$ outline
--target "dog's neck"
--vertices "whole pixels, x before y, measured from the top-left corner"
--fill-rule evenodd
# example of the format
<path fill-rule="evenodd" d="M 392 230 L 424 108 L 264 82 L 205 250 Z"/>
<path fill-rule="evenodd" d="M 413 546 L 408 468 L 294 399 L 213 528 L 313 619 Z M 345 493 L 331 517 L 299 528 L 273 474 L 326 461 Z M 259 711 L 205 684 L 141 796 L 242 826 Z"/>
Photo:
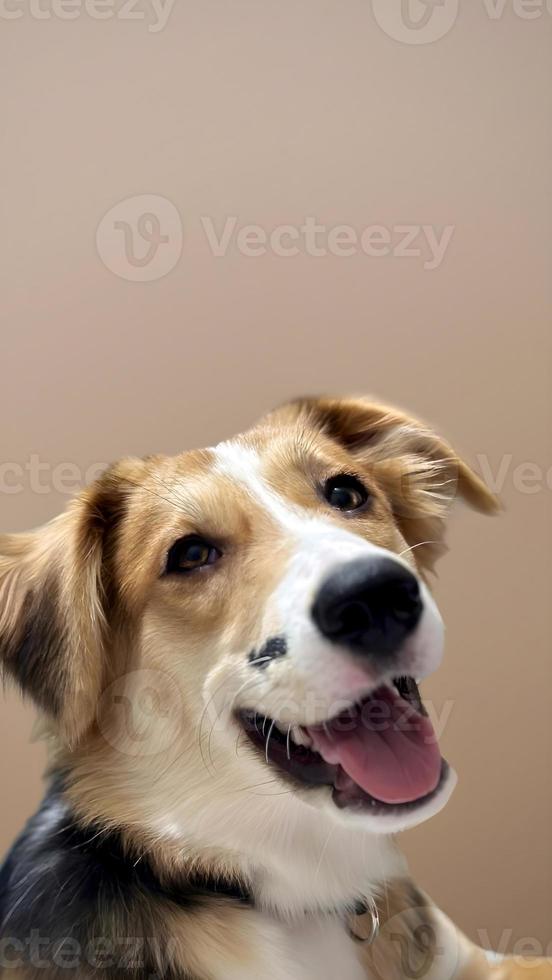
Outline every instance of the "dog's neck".
<path fill-rule="evenodd" d="M 254 795 L 250 800 L 237 794 L 188 792 L 186 801 L 179 798 L 172 811 L 165 800 L 157 801 L 153 793 L 129 800 L 126 795 L 129 782 L 112 783 L 109 795 L 98 810 L 97 786 L 81 779 L 77 776 L 69 789 L 70 798 L 77 813 L 86 819 L 120 828 L 133 851 L 146 854 L 162 876 L 208 876 L 211 880 L 235 883 L 250 894 L 256 906 L 285 920 L 313 912 L 351 907 L 358 902 L 379 896 L 389 882 L 406 876 L 406 863 L 391 837 L 374 834 L 340 822 L 333 813 L 315 808 L 289 793 Z M 130 811 L 133 815 L 132 825 L 127 821 Z"/>
<path fill-rule="evenodd" d="M 418 936 L 433 935 L 428 905 L 405 878 L 379 882 L 379 901 L 354 908 L 350 894 L 345 902 L 319 903 L 323 893 L 336 899 L 349 886 L 365 893 L 371 886 L 365 875 L 355 877 L 344 852 L 348 876 L 339 876 L 334 858 L 339 847 L 351 845 L 337 831 L 318 859 L 325 872 L 317 877 L 306 859 L 311 889 L 298 894 L 296 874 L 283 881 L 283 871 L 273 862 L 255 870 L 248 890 L 239 879 L 240 862 L 235 863 L 233 880 L 215 872 L 204 854 L 192 863 L 191 852 L 170 861 L 166 847 L 146 849 L 134 830 L 130 835 L 112 826 L 83 825 L 68 801 L 67 787 L 63 775 L 53 782 L 39 812 L 30 822 L 10 858 L 10 915 L 21 909 L 18 919 L 9 924 L 23 937 L 29 924 L 22 904 L 25 897 L 40 909 L 37 921 L 52 954 L 78 928 L 80 948 L 86 950 L 93 937 L 101 934 L 117 950 L 124 936 L 140 941 L 139 955 L 149 975 L 178 976 L 187 974 L 223 977 L 293 976 L 297 980 L 312 976 L 359 978 L 360 974 L 355 942 L 361 944 L 363 960 L 377 966 L 366 975 L 385 978 L 404 976 L 392 969 L 405 947 L 427 962 L 428 944 Z M 58 904 L 40 901 L 60 879 L 68 890 L 68 898 Z M 204 930 L 210 931 L 210 952 L 204 949 Z M 230 856 L 222 853 L 219 857 L 230 872 Z M 224 969 L 211 972 L 213 955 Z M 290 840 L 291 856 L 297 857 L 297 840 Z M 311 907 L 299 907 L 304 896 Z M 364 854 L 356 854 L 357 867 Z M 283 870 L 291 872 L 291 860 Z"/>
<path fill-rule="evenodd" d="M 253 887 L 257 904 L 280 916 L 293 916 L 308 911 L 321 911 L 351 907 L 356 903 L 368 899 L 375 899 L 384 891 L 386 883 L 407 873 L 404 860 L 388 838 L 356 833 L 337 824 L 314 829 L 306 827 L 289 842 L 289 851 L 275 854 L 252 869 Z"/>
<path fill-rule="evenodd" d="M 276 914 L 288 916 L 313 911 L 342 907 L 367 898 L 376 897 L 386 881 L 405 874 L 405 862 L 390 838 L 366 833 L 338 823 L 334 817 L 301 804 L 290 807 L 289 802 L 274 810 L 268 835 L 249 833 L 247 842 L 239 841 L 239 852 L 250 877 L 257 904 Z"/>
<path fill-rule="evenodd" d="M 387 884 L 406 875 L 406 862 L 390 838 L 356 831 L 329 820 L 323 820 L 320 814 L 314 810 L 300 815 L 303 819 L 281 823 L 275 813 L 272 834 L 262 833 L 255 835 L 250 823 L 245 821 L 240 825 L 229 823 L 232 833 L 225 835 L 224 843 L 211 841 L 203 834 L 199 839 L 186 834 L 183 827 L 179 833 L 172 822 L 166 839 L 159 839 L 154 859 L 163 870 L 171 854 L 170 865 L 186 876 L 191 869 L 209 875 L 210 879 L 236 883 L 249 894 L 255 906 L 281 919 L 291 919 L 312 913 L 351 910 L 358 903 L 368 899 L 377 899 L 385 891 Z"/>

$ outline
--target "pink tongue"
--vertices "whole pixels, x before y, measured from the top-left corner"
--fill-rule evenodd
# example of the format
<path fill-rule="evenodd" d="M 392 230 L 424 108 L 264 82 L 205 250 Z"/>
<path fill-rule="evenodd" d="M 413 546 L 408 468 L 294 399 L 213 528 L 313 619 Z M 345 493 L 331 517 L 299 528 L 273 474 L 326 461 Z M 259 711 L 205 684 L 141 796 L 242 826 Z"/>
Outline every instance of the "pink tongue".
<path fill-rule="evenodd" d="M 352 713 L 345 713 L 325 726 L 314 726 L 307 729 L 316 750 L 329 763 L 340 766 L 355 784 L 375 799 L 388 804 L 398 804 L 416 801 L 434 791 L 440 782 L 442 761 L 436 737 L 430 720 L 420 714 L 394 690 L 383 686 Z"/>

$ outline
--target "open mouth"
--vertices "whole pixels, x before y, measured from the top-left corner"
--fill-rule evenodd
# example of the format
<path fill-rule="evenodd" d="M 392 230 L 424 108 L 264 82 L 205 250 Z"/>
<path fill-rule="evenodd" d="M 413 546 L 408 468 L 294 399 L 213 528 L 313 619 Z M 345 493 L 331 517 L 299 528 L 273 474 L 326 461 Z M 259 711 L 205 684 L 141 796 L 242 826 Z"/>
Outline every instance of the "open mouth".
<path fill-rule="evenodd" d="M 376 815 L 392 814 L 421 807 L 435 796 L 447 778 L 448 765 L 442 758 L 432 724 L 424 709 L 416 683 L 411 677 L 401 677 L 377 689 L 361 701 L 324 724 L 284 730 L 274 720 L 250 710 L 240 711 L 238 718 L 250 741 L 261 751 L 267 762 L 293 781 L 303 786 L 332 786 L 332 799 L 339 808 L 367 810 Z"/>

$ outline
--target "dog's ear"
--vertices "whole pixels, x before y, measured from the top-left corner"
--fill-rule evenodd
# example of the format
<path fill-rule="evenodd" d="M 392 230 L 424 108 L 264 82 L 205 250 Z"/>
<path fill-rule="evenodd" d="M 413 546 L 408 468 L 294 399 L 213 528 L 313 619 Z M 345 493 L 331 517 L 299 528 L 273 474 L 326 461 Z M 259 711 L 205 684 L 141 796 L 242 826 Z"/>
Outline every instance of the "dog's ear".
<path fill-rule="evenodd" d="M 280 421 L 314 427 L 336 441 L 363 465 L 369 465 L 376 479 L 385 490 L 402 533 L 409 546 L 414 547 L 418 563 L 430 570 L 444 549 L 445 522 L 452 504 L 458 496 L 476 510 L 488 514 L 496 513 L 500 506 L 497 498 L 449 445 L 425 424 L 396 409 L 375 403 L 368 399 L 306 398 L 289 403 L 277 411 Z"/>
<path fill-rule="evenodd" d="M 60 734 L 73 743 L 94 720 L 97 702 L 106 674 L 110 629 L 116 598 L 113 570 L 113 557 L 117 531 L 129 489 L 117 466 L 110 469 L 94 484 L 75 499 L 65 513 L 34 532 L 0 536 L 0 669 L 5 676 L 14 680 L 35 703 L 56 721 Z"/>

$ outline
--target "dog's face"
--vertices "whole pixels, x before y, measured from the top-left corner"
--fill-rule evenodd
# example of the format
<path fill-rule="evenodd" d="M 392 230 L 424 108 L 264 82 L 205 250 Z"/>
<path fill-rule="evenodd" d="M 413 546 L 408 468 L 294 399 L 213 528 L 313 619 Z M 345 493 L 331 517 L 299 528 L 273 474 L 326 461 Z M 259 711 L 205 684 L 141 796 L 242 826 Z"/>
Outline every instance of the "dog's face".
<path fill-rule="evenodd" d="M 314 808 L 335 819 L 390 833 L 435 813 L 449 797 L 454 779 L 442 758 L 413 681 L 435 670 L 442 656 L 442 623 L 423 576 L 443 548 L 443 527 L 450 503 L 458 493 L 481 510 L 493 511 L 496 500 L 450 448 L 420 424 L 398 413 L 360 400 L 327 400 L 304 400 L 279 409 L 246 434 L 214 448 L 174 457 L 126 461 L 111 468 L 65 515 L 35 534 L 0 539 L 0 652 L 5 668 L 55 721 L 76 769 L 100 793 L 133 800 L 155 830 L 169 813 L 178 827 L 181 816 L 197 819 L 214 801 L 228 820 L 222 803 L 267 784 L 294 808 Z"/>

